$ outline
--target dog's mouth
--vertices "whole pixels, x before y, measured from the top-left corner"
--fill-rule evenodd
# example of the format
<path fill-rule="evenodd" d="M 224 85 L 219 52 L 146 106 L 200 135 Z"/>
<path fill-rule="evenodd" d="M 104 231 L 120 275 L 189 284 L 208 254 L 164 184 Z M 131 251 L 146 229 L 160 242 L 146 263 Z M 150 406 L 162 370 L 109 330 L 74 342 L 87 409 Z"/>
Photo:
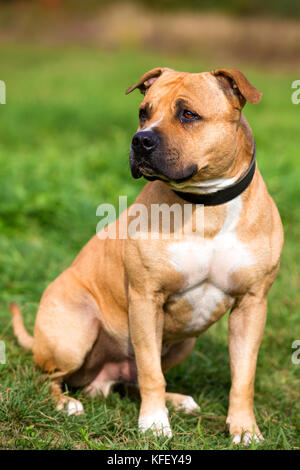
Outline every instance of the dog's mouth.
<path fill-rule="evenodd" d="M 143 177 L 147 180 L 149 181 L 160 180 L 164 181 L 168 181 L 168 179 L 163 175 L 156 173 L 154 169 L 147 167 L 145 167 L 140 169 L 141 175 Z"/>
<path fill-rule="evenodd" d="M 131 171 L 133 178 L 138 179 L 142 177 L 151 181 L 159 178 L 159 175 L 156 175 L 155 171 L 151 167 L 145 166 L 141 164 L 136 164 L 136 162 L 130 164 Z"/>
<path fill-rule="evenodd" d="M 148 181 L 152 181 L 159 180 L 168 183 L 172 183 L 178 184 L 183 183 L 191 179 L 197 172 L 197 166 L 193 165 L 181 170 L 175 170 L 172 168 L 165 168 L 164 171 L 160 171 L 146 164 L 141 164 L 139 165 L 131 165 L 132 176 L 136 179 L 143 177 Z"/>

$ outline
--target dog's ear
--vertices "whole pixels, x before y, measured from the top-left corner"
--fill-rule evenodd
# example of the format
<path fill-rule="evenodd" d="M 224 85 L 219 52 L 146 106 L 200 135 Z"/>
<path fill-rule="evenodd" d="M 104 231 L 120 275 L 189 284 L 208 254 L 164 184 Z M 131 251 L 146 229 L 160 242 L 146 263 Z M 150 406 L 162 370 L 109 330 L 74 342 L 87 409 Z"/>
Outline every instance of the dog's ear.
<path fill-rule="evenodd" d="M 224 84 L 224 78 L 225 78 L 234 95 L 238 97 L 239 101 L 240 109 L 244 106 L 247 101 L 253 104 L 258 104 L 260 101 L 263 93 L 256 89 L 246 78 L 241 71 L 234 69 L 216 69 L 211 73 L 218 78 L 223 79 L 223 86 Z"/>
<path fill-rule="evenodd" d="M 128 88 L 125 93 L 128 94 L 137 88 L 141 91 L 142 94 L 145 94 L 148 89 L 161 74 L 165 71 L 170 71 L 173 69 L 167 68 L 155 68 L 151 70 L 142 75 L 139 80 L 138 83 Z"/>

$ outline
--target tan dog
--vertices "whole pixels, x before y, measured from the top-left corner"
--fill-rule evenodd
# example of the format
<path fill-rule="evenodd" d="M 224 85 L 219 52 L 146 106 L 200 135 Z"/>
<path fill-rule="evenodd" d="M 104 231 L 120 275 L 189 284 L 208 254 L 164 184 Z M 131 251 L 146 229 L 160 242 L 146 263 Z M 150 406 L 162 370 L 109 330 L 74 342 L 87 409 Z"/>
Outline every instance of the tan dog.
<path fill-rule="evenodd" d="M 150 210 L 153 204 L 179 205 L 183 209 L 188 204 L 185 200 L 204 197 L 204 231 L 202 235 L 192 229 L 191 219 L 184 227 L 184 236 L 178 240 L 171 236 L 167 239 L 142 239 L 131 237 L 116 239 L 93 237 L 82 250 L 71 266 L 44 291 L 38 311 L 33 338 L 25 331 L 19 308 L 12 304 L 14 332 L 22 345 L 33 350 L 35 363 L 52 375 L 52 390 L 59 409 L 66 408 L 69 414 L 83 412 L 82 403 L 63 394 L 61 388 L 62 380 L 74 386 L 84 386 L 89 395 L 107 395 L 115 382 L 138 382 L 142 401 L 138 428 L 170 436 L 171 432 L 165 405 L 166 401 L 187 412 L 196 412 L 200 409 L 191 397 L 166 392 L 163 372 L 181 362 L 192 352 L 196 337 L 230 310 L 229 323 L 229 347 L 232 382 L 227 424 L 235 442 L 249 443 L 252 438 L 262 439 L 253 412 L 254 384 L 257 356 L 265 325 L 267 306 L 266 295 L 277 275 L 283 240 L 283 232 L 279 215 L 253 159 L 254 141 L 251 130 L 241 111 L 246 101 L 257 104 L 262 96 L 239 71 L 221 69 L 210 73 L 190 74 L 159 68 L 146 73 L 127 93 L 138 87 L 145 95 L 140 110 L 140 126 L 132 141 L 130 161 L 133 176 L 156 180 L 147 184 L 135 202 Z M 248 186 L 232 199 L 232 189 L 241 188 L 235 183 L 244 179 Z M 128 214 L 126 210 L 115 224 L 121 226 Z M 249 177 L 251 167 L 255 173 Z M 193 212 L 198 204 L 192 204 Z"/>

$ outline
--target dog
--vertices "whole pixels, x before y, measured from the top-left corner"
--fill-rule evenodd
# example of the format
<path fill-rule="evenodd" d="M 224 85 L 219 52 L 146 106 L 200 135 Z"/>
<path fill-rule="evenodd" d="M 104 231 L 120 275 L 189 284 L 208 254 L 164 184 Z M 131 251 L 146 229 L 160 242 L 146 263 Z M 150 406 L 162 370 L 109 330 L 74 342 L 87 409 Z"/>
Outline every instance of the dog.
<path fill-rule="evenodd" d="M 153 204 L 176 205 L 183 209 L 190 204 L 192 213 L 181 238 L 105 237 L 97 234 L 85 245 L 71 266 L 49 285 L 42 296 L 37 315 L 33 337 L 25 330 L 19 306 L 11 304 L 14 333 L 23 347 L 33 350 L 35 364 L 51 376 L 51 392 L 59 408 L 70 414 L 81 414 L 83 409 L 82 403 L 62 392 L 62 382 L 81 388 L 90 396 L 107 396 L 115 382 L 138 383 L 141 399 L 138 425 L 140 430 L 167 436 L 172 436 L 166 403 L 188 413 L 199 413 L 199 407 L 191 396 L 166 392 L 164 372 L 180 363 L 192 352 L 196 338 L 229 311 L 229 346 L 231 377 L 229 408 L 226 423 L 234 443 L 260 441 L 263 437 L 256 423 L 253 408 L 256 362 L 266 320 L 267 294 L 278 273 L 283 240 L 282 223 L 277 209 L 269 194 L 255 161 L 255 143 L 251 129 L 241 110 L 247 102 L 258 104 L 262 95 L 239 70 L 221 69 L 203 73 L 178 72 L 168 68 L 156 68 L 146 73 L 126 93 L 139 89 L 144 97 L 139 109 L 139 127 L 132 140 L 130 152 L 130 167 L 134 178 L 144 177 L 148 181 L 133 205 L 142 205 L 150 210 Z M 190 222 L 197 208 L 203 208 L 203 233 L 194 230 Z M 129 208 L 111 225 L 120 226 L 129 214 Z"/>

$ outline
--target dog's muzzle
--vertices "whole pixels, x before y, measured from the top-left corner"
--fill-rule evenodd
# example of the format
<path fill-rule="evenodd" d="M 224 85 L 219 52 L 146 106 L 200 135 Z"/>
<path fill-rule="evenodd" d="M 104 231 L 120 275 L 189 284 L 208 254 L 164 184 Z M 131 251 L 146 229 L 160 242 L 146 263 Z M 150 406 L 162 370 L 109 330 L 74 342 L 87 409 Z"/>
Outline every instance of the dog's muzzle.
<path fill-rule="evenodd" d="M 159 144 L 159 138 L 157 134 L 152 131 L 138 131 L 133 137 L 131 145 L 130 159 L 130 163 L 132 174 L 134 178 L 138 178 L 142 176 L 146 173 L 153 173 L 153 170 L 151 160 L 151 156 L 157 148 Z"/>
<path fill-rule="evenodd" d="M 178 169 L 174 163 L 179 158 L 178 154 L 172 155 L 164 146 L 162 135 L 156 132 L 150 131 L 138 131 L 133 137 L 131 145 L 130 158 L 130 164 L 132 175 L 136 179 L 143 176 L 146 180 L 153 181 L 159 179 L 165 181 L 173 181 L 179 183 L 188 180 L 197 173 L 197 164 L 191 164 L 186 166 L 178 165 Z"/>

